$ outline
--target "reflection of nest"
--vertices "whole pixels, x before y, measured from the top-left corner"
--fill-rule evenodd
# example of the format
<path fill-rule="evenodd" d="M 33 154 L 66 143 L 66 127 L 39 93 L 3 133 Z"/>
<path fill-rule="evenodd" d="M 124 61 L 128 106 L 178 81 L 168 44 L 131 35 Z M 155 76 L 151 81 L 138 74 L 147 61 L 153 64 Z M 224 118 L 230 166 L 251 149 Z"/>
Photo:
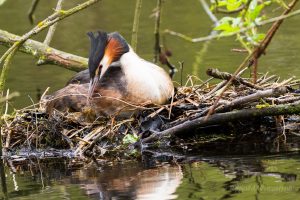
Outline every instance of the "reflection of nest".
<path fill-rule="evenodd" d="M 227 134 L 230 138 L 237 135 L 261 132 L 272 141 L 286 141 L 286 133 L 292 133 L 300 119 L 293 117 L 283 118 L 284 111 L 278 112 L 277 105 L 284 106 L 285 112 L 289 114 L 297 113 L 299 109 L 300 96 L 294 86 L 299 86 L 299 81 L 292 78 L 282 81 L 276 76 L 269 76 L 265 74 L 260 77 L 255 85 L 245 79 L 239 78 L 234 80 L 232 86 L 224 93 L 217 106 L 214 114 L 205 121 L 204 119 L 217 98 L 226 81 L 215 84 L 211 83 L 212 79 L 204 82 L 194 77 L 189 77 L 186 85 L 178 87 L 173 98 L 168 105 L 143 108 L 140 113 L 124 120 L 118 120 L 114 118 L 106 118 L 94 120 L 92 111 L 88 109 L 82 113 L 64 113 L 56 112 L 50 117 L 40 109 L 25 109 L 18 111 L 15 115 L 5 119 L 3 130 L 5 145 L 7 149 L 17 149 L 28 146 L 38 148 L 45 148 L 50 147 L 71 149 L 82 155 L 99 158 L 107 155 L 117 158 L 123 150 L 128 150 L 128 144 L 138 141 L 137 136 L 144 138 L 142 144 L 146 141 L 157 145 L 157 140 L 164 136 L 168 142 L 170 135 L 178 135 L 177 131 L 186 132 L 191 136 L 195 136 L 201 133 Z M 216 78 L 229 80 L 232 75 L 211 69 L 208 74 Z M 191 140 L 181 136 L 180 145 L 188 141 L 190 145 Z M 205 143 L 216 139 L 202 137 L 201 142 Z M 235 110 L 240 111 L 240 120 L 236 115 Z M 199 143 L 199 139 L 194 137 L 192 142 Z M 186 124 L 192 124 L 190 130 Z M 272 115 L 271 111 L 279 113 Z M 263 117 L 275 115 L 277 117 Z M 164 143 L 168 145 L 174 143 Z"/>

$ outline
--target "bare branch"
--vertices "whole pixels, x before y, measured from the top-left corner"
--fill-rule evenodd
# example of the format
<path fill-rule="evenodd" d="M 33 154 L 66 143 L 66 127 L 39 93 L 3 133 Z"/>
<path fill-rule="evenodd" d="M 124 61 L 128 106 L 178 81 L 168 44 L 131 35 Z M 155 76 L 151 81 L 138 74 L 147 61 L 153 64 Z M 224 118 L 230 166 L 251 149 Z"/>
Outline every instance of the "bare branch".
<path fill-rule="evenodd" d="M 139 21 L 141 10 L 142 4 L 142 0 L 136 0 L 136 4 L 134 18 L 132 32 L 132 37 L 131 44 L 132 48 L 136 51 L 137 47 L 137 43 L 138 31 Z"/>
<path fill-rule="evenodd" d="M 204 10 L 209 17 L 214 23 L 216 25 L 217 25 L 219 20 L 217 18 L 211 11 L 208 5 L 205 0 L 199 0 Z"/>
<path fill-rule="evenodd" d="M 28 17 L 31 24 L 35 23 L 34 22 L 34 16 L 33 15 L 35 11 L 40 0 L 33 0 L 32 3 L 32 4 L 28 12 Z"/>
<path fill-rule="evenodd" d="M 44 44 L 49 45 L 53 37 L 54 33 L 56 29 L 57 23 L 54 23 L 49 29 L 45 39 L 44 42 Z M 55 9 L 55 11 L 58 11 L 62 9 L 62 4 L 64 0 L 58 0 L 57 5 Z"/>

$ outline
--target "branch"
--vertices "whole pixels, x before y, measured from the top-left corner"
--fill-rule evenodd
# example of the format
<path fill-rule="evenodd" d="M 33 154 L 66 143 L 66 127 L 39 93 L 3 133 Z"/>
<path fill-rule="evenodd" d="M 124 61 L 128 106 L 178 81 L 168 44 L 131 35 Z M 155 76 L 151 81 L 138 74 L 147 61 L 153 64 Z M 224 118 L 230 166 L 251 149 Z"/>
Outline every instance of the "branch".
<path fill-rule="evenodd" d="M 233 75 L 227 72 L 221 72 L 217 69 L 209 68 L 211 69 L 207 69 L 206 74 L 215 78 L 223 80 L 227 80 L 227 81 L 231 79 Z M 250 87 L 258 90 L 262 90 L 263 88 L 257 85 L 243 79 L 243 78 L 235 76 L 232 82 L 235 84 L 242 84 L 248 87 Z"/>
<path fill-rule="evenodd" d="M 228 80 L 226 84 L 222 89 L 218 97 L 214 102 L 214 103 L 211 107 L 207 115 L 207 117 L 212 114 L 222 96 L 236 76 L 241 70 L 243 68 L 246 66 L 249 67 L 252 65 L 252 60 L 254 64 L 257 64 L 257 59 L 255 58 L 259 58 L 265 51 L 265 50 L 270 42 L 276 31 L 285 18 L 292 13 L 288 14 L 296 4 L 299 0 L 294 0 L 290 3 L 289 7 L 281 16 L 277 17 L 277 19 L 271 27 L 268 32 L 267 35 L 257 48 L 250 54 L 246 57 L 242 63 L 236 70 L 233 74 L 230 80 Z M 300 13 L 300 10 L 297 11 Z M 297 12 L 296 10 L 294 13 Z"/>
<path fill-rule="evenodd" d="M 57 24 L 59 23 L 56 23 L 51 26 L 50 27 L 48 31 L 45 39 L 43 43 L 44 43 L 44 44 L 49 46 L 50 43 L 54 35 L 54 33 L 56 30 Z M 58 11 L 62 9 L 62 4 L 64 0 L 58 0 L 55 10 L 56 11 Z M 47 62 L 42 58 L 44 57 L 40 57 L 37 63 L 39 65 L 47 64 Z"/>
<path fill-rule="evenodd" d="M 254 51 L 254 54 L 252 60 L 253 66 L 253 73 L 252 71 L 254 81 L 253 81 L 255 84 L 257 77 L 257 70 L 258 60 L 262 54 L 264 54 L 266 49 L 270 43 L 275 34 L 284 20 L 284 17 L 283 19 L 279 19 L 273 23 L 273 24 L 269 30 L 268 31 L 265 38 L 264 39 L 260 44 Z M 289 5 L 287 9 L 283 12 L 281 16 L 287 16 L 295 6 L 299 0 L 293 0 Z M 251 66 L 250 64 L 249 67 Z"/>
<path fill-rule="evenodd" d="M 45 39 L 44 42 L 44 44 L 49 45 L 53 37 L 54 33 L 56 29 L 57 23 L 54 23 L 49 29 Z M 62 9 L 62 4 L 64 0 L 58 0 L 57 5 L 55 9 L 55 11 L 58 11 Z"/>
<path fill-rule="evenodd" d="M 258 91 L 255 93 L 242 97 L 235 99 L 228 104 L 220 107 L 215 110 L 217 113 L 224 112 L 237 108 L 237 107 L 251 103 L 263 98 L 270 97 L 277 97 L 284 94 L 288 92 L 288 91 L 287 87 L 283 87 L 285 86 L 281 87 L 266 90 L 262 91 Z"/>
<path fill-rule="evenodd" d="M 33 16 L 38 4 L 40 0 L 33 0 L 32 3 L 32 4 L 28 12 L 28 17 L 31 24 L 33 24 L 34 20 L 34 16 Z"/>
<path fill-rule="evenodd" d="M 199 1 L 201 4 L 204 10 L 211 20 L 215 25 L 216 26 L 218 25 L 219 21 L 216 16 L 212 13 L 208 5 L 205 0 L 199 0 Z"/>
<path fill-rule="evenodd" d="M 241 120 L 261 117 L 268 116 L 289 115 L 294 114 L 300 114 L 300 103 L 299 101 L 292 104 L 282 105 L 271 106 L 266 108 L 259 109 L 255 108 L 246 109 L 235 111 L 224 113 L 220 113 L 212 115 L 206 119 L 208 117 L 200 117 L 183 123 L 172 127 L 163 131 L 154 133 L 150 136 L 142 140 L 143 143 L 147 143 L 151 142 L 156 141 L 163 137 L 169 137 L 181 133 L 186 132 L 187 134 L 191 131 L 201 127 L 204 127 L 212 125 L 228 123 L 229 122 Z"/>
<path fill-rule="evenodd" d="M 16 41 L 13 44 L 2 56 L 0 59 L 0 65 L 4 60 L 4 64 L 1 72 L 0 81 L 0 93 L 2 93 L 5 85 L 6 79 L 10 65 L 11 60 L 16 52 L 19 48 L 26 40 L 50 26 L 61 20 L 74 14 L 81 10 L 82 10 L 88 7 L 93 4 L 97 3 L 100 0 L 89 0 L 72 8 L 68 10 L 63 11 L 65 10 L 56 11 L 51 15 L 45 19 L 36 26 L 33 29 L 22 36 Z"/>
<path fill-rule="evenodd" d="M 70 70 L 75 71 L 80 71 L 84 69 L 86 69 L 88 61 L 86 58 L 71 54 L 55 49 L 37 41 L 28 39 L 27 41 L 22 44 L 19 50 L 22 52 L 29 54 L 34 56 L 34 57 L 39 59 L 41 56 L 47 63 L 48 64 L 53 64 L 58 65 Z M 13 45 L 15 41 L 19 40 L 20 36 L 15 35 L 6 31 L 0 30 L 0 44 L 9 47 Z"/>
<path fill-rule="evenodd" d="M 142 0 L 136 0 L 136 4 L 134 18 L 132 32 L 132 36 L 131 45 L 134 51 L 136 51 L 137 47 L 137 41 L 139 21 L 139 19 L 141 11 L 142 4 Z"/>
<path fill-rule="evenodd" d="M 43 30 L 59 21 L 76 13 L 79 11 L 84 9 L 88 7 L 93 4 L 97 3 L 100 0 L 89 0 L 72 8 L 68 10 L 64 10 L 56 11 L 51 15 L 41 22 L 37 23 L 39 24 L 33 28 L 33 29 L 22 36 L 10 47 L 0 59 L 0 64 L 4 61 L 9 54 L 16 48 L 18 48 L 21 44 L 34 35 L 35 35 Z"/>
<path fill-rule="evenodd" d="M 155 38 L 154 55 L 154 63 L 157 63 L 159 54 L 161 53 L 160 38 L 160 22 L 161 22 L 160 18 L 161 14 L 162 0 L 157 0 L 157 5 L 155 11 L 155 21 L 154 34 Z"/>
<path fill-rule="evenodd" d="M 283 15 L 266 20 L 259 22 L 255 23 L 257 24 L 252 24 L 249 26 L 245 28 L 243 28 L 237 31 L 224 34 L 220 35 L 211 35 L 203 37 L 193 38 L 183 34 L 167 29 L 163 32 L 175 36 L 176 36 L 193 43 L 201 42 L 209 40 L 217 39 L 225 37 L 230 37 L 247 31 L 253 28 L 262 26 L 281 20 L 295 16 L 300 14 L 300 9 L 285 15 Z"/>

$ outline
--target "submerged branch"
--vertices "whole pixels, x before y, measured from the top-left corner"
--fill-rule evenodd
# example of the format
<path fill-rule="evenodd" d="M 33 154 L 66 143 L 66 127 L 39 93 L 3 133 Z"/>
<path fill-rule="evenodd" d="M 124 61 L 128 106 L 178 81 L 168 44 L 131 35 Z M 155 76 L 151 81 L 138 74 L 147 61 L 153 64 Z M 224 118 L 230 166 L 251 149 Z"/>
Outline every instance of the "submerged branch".
<path fill-rule="evenodd" d="M 37 58 L 38 58 L 42 57 L 47 63 L 48 64 L 53 64 L 58 65 L 70 70 L 76 71 L 80 71 L 86 68 L 88 60 L 86 58 L 75 55 L 52 48 L 40 42 L 33 40 L 28 39 L 27 41 L 22 44 L 19 50 L 22 52 L 32 55 Z M 0 44 L 9 47 L 14 44 L 14 42 L 20 39 L 20 36 L 10 33 L 6 31 L 0 30 Z"/>

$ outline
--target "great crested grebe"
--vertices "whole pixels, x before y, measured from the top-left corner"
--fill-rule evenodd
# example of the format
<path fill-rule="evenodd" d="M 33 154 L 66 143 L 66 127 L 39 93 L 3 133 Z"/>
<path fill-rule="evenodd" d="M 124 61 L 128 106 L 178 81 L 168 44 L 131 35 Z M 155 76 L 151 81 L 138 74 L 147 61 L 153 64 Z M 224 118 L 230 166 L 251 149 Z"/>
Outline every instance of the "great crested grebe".
<path fill-rule="evenodd" d="M 65 87 L 57 91 L 52 95 L 48 96 L 46 100 L 46 111 L 51 114 L 54 110 L 65 111 L 82 111 L 86 106 L 90 106 L 93 111 L 99 116 L 107 116 L 130 113 L 140 105 L 147 104 L 164 104 L 171 98 L 174 91 L 174 87 L 170 77 L 163 69 L 156 65 L 140 58 L 133 50 L 119 33 L 115 32 L 109 34 L 99 31 L 95 33 L 89 32 L 88 35 L 91 42 L 91 46 L 89 58 L 88 69 L 78 73 L 69 81 Z"/>

